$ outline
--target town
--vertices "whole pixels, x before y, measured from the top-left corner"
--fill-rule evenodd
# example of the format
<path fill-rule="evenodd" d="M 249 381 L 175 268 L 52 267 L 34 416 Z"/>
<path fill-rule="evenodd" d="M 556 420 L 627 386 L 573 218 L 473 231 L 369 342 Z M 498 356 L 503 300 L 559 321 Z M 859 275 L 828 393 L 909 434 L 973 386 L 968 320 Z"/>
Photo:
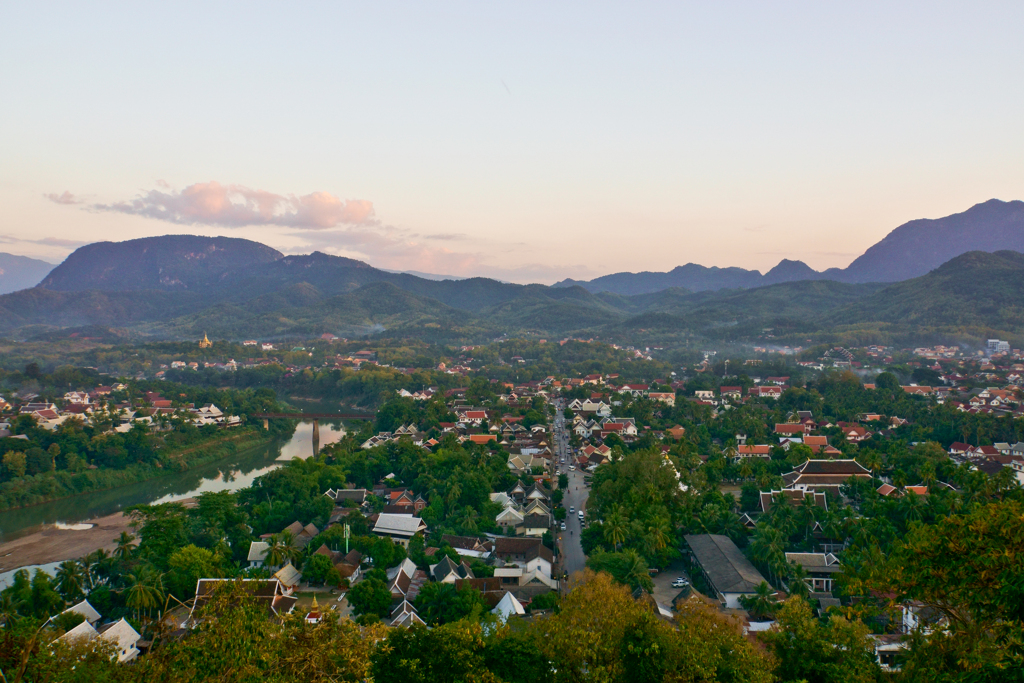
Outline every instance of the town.
<path fill-rule="evenodd" d="M 206 444 L 241 434 L 253 439 L 289 431 L 289 409 L 253 379 L 290 394 L 330 382 L 329 396 L 374 407 L 365 420 L 350 423 L 344 437 L 271 470 L 248 487 L 126 508 L 127 529 L 82 557 L 63 557 L 49 569 L 14 569 L 0 596 L 9 611 L 5 626 L 44 667 L 88 652 L 97 666 L 120 662 L 115 677 L 181 666 L 183 652 L 200 652 L 238 609 L 274 629 L 357 642 L 366 659 L 352 671 L 379 676 L 396 661 L 373 643 L 397 629 L 481 634 L 478 657 L 495 657 L 509 647 L 540 662 L 572 661 L 575 667 L 628 666 L 623 653 L 586 651 L 553 635 L 577 628 L 575 639 L 593 632 L 573 621 L 603 600 L 620 600 L 660 638 L 673 638 L 702 619 L 724 626 L 753 673 L 834 667 L 849 681 L 912 673 L 938 650 L 983 648 L 992 657 L 1007 656 L 987 628 L 966 635 L 947 610 L 980 610 L 961 589 L 987 580 L 941 549 L 954 541 L 1010 571 L 1017 559 L 1001 555 L 1019 532 L 1024 480 L 1023 357 L 998 339 L 978 353 L 956 348 L 820 347 L 787 351 L 702 352 L 682 366 L 669 364 L 661 349 L 632 349 L 589 340 L 514 342 L 446 349 L 408 368 L 388 345 L 360 348 L 327 334 L 279 357 L 211 360 L 217 346 L 203 337 L 204 361 L 172 360 L 166 348 L 128 375 L 65 367 L 0 371 L 0 447 L 4 451 L 0 497 L 10 507 L 35 503 L 145 462 L 167 468 L 170 444 Z M 992 627 L 1011 617 L 1012 602 L 976 614 Z M 425 632 L 396 649 L 436 642 Z M 935 581 L 955 572 L 957 587 Z M 971 531 L 992 524 L 992 538 Z M 449 649 L 421 657 L 455 657 Z"/>

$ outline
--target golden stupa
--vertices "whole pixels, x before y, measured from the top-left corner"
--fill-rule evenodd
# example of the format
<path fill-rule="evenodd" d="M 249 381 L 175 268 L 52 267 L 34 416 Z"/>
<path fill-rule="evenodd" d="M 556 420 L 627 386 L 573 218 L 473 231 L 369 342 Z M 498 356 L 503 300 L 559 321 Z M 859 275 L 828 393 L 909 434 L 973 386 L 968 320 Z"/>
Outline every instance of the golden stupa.
<path fill-rule="evenodd" d="M 199 348 L 204 349 L 212 347 L 212 342 L 208 338 L 204 331 L 204 338 L 199 343 Z"/>

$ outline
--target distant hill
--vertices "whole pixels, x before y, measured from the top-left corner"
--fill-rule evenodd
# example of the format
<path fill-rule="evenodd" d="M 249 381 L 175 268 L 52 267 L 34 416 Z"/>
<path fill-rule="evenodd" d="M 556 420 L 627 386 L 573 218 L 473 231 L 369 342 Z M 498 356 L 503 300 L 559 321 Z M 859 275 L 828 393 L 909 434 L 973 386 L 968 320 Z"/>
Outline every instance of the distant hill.
<path fill-rule="evenodd" d="M 564 280 L 553 286 L 580 286 L 594 293 L 605 291 L 625 295 L 648 293 L 678 286 L 694 291 L 757 287 L 786 282 L 827 279 L 845 283 L 896 282 L 921 276 L 958 255 L 974 250 L 993 252 L 1001 250 L 1024 251 L 1024 202 L 993 199 L 972 207 L 965 212 L 938 219 L 918 219 L 899 226 L 844 269 L 833 268 L 822 272 L 815 271 L 802 262 L 785 259 L 764 275 L 757 271 L 734 268 L 706 267 L 690 263 L 667 272 L 616 273 L 588 281 Z"/>
<path fill-rule="evenodd" d="M 890 285 L 871 295 L 821 316 L 824 325 L 850 325 L 877 322 L 906 326 L 953 329 L 969 327 L 1024 333 L 1024 254 L 1011 251 L 998 251 L 994 253 L 972 251 L 956 257 L 924 276 Z"/>
<path fill-rule="evenodd" d="M 553 287 L 580 286 L 594 293 L 606 291 L 629 296 L 639 294 L 651 293 L 670 288 L 683 288 L 694 291 L 757 287 L 763 284 L 761 272 L 734 267 L 724 268 L 702 266 L 697 264 L 690 263 L 683 266 L 679 266 L 668 272 L 645 272 L 635 273 L 625 272 L 602 276 L 590 281 L 581 281 L 569 279 L 556 283 Z"/>
<path fill-rule="evenodd" d="M 51 263 L 23 256 L 4 253 L 0 253 L 0 295 L 33 287 L 40 283 L 54 267 Z"/>
<path fill-rule="evenodd" d="M 282 258 L 281 253 L 260 243 L 238 238 L 168 235 L 118 242 L 102 242 L 83 246 L 75 251 L 40 283 L 41 288 L 57 291 L 86 291 L 193 290 L 213 285 L 227 271 L 270 262 Z"/>

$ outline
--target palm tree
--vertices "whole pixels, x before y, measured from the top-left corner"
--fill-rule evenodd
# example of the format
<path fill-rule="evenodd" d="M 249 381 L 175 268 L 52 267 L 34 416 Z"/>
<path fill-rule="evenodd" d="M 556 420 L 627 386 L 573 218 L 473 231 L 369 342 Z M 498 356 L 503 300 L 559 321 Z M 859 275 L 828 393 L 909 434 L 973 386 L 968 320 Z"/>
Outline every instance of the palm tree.
<path fill-rule="evenodd" d="M 804 541 L 806 545 L 809 541 L 810 535 L 814 525 L 818 508 L 815 504 L 813 495 L 805 495 L 798 509 L 798 517 L 804 529 Z"/>
<path fill-rule="evenodd" d="M 142 610 L 146 611 L 147 617 L 151 610 L 160 607 L 163 603 L 164 597 L 162 579 L 160 574 L 148 567 L 144 567 L 137 573 L 132 573 L 127 576 L 128 585 L 126 599 L 126 605 L 130 608 L 135 610 L 137 620 Z"/>
<path fill-rule="evenodd" d="M 809 595 L 810 590 L 806 582 L 809 576 L 807 570 L 801 565 L 791 562 L 788 567 L 787 588 L 790 595 L 795 595 L 806 599 Z"/>
<path fill-rule="evenodd" d="M 628 584 L 631 588 L 635 589 L 639 587 L 650 589 L 652 585 L 646 562 L 635 550 L 628 549 L 623 552 L 625 563 L 623 577 L 623 581 Z"/>
<path fill-rule="evenodd" d="M 646 545 L 653 551 L 652 555 L 666 548 L 670 539 L 671 530 L 668 521 L 662 518 L 657 518 L 648 526 L 645 539 Z"/>
<path fill-rule="evenodd" d="M 136 538 L 123 530 L 117 540 L 117 546 L 114 553 L 120 560 L 124 561 L 129 560 L 135 547 L 132 543 Z"/>
<path fill-rule="evenodd" d="M 271 537 L 271 542 L 267 552 L 265 561 L 270 567 L 279 566 L 290 562 L 294 563 L 302 556 L 302 550 L 296 544 L 294 537 L 290 531 L 286 530 L 279 534 L 275 535 Z"/>
<path fill-rule="evenodd" d="M 85 582 L 81 566 L 77 561 L 71 560 L 60 563 L 55 576 L 58 583 L 57 589 L 66 602 L 75 602 L 84 597 L 83 586 Z"/>
<path fill-rule="evenodd" d="M 625 517 L 620 507 L 616 505 L 611 512 L 603 524 L 604 535 L 606 540 L 610 542 L 616 550 L 626 541 L 628 528 Z"/>
<path fill-rule="evenodd" d="M 755 618 L 770 618 L 774 613 L 778 606 L 778 602 L 775 596 L 775 592 L 770 585 L 762 581 L 757 587 L 755 593 L 749 596 L 741 596 L 740 601 L 744 608 Z"/>
<path fill-rule="evenodd" d="M 753 538 L 750 545 L 753 559 L 768 569 L 770 575 L 774 574 L 772 569 L 785 563 L 784 551 L 786 544 L 782 532 L 775 528 L 762 524 L 758 524 L 754 531 Z"/>

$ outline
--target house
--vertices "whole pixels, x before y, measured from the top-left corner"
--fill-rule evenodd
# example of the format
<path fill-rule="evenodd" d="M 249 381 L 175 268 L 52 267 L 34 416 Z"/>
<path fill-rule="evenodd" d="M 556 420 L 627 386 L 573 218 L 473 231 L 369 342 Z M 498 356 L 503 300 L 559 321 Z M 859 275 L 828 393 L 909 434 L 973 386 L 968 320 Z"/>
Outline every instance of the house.
<path fill-rule="evenodd" d="M 87 600 L 83 600 L 78 603 L 62 611 L 60 614 L 74 613 L 79 614 L 84 618 L 85 622 L 95 625 L 100 620 L 101 615 Z"/>
<path fill-rule="evenodd" d="M 750 388 L 748 391 L 748 395 L 755 398 L 768 398 L 777 399 L 781 397 L 784 388 L 780 386 L 756 386 Z"/>
<path fill-rule="evenodd" d="M 506 591 L 497 605 L 491 612 L 499 617 L 502 621 L 506 621 L 513 616 L 520 616 L 525 615 L 525 609 L 512 593 Z"/>
<path fill-rule="evenodd" d="M 785 436 L 802 436 L 810 431 L 809 425 L 802 423 L 783 423 L 775 425 L 775 433 Z"/>
<path fill-rule="evenodd" d="M 826 494 L 822 492 L 807 491 L 792 489 L 787 489 L 783 490 L 778 490 L 764 491 L 760 492 L 760 501 L 761 511 L 765 513 L 769 512 L 773 504 L 783 502 L 788 504 L 793 507 L 799 507 L 805 498 L 811 498 L 815 506 L 827 511 L 827 501 Z"/>
<path fill-rule="evenodd" d="M 720 387 L 720 397 L 726 398 L 739 399 L 742 395 L 742 386 L 724 386 Z"/>
<path fill-rule="evenodd" d="M 649 392 L 648 396 L 652 401 L 656 401 L 665 404 L 670 407 L 674 407 L 675 405 L 676 394 L 673 392 Z"/>
<path fill-rule="evenodd" d="M 290 561 L 272 575 L 277 579 L 285 594 L 289 595 L 299 587 L 302 579 L 302 573 Z"/>
<path fill-rule="evenodd" d="M 771 445 L 748 445 L 744 444 L 737 446 L 736 455 L 737 459 L 748 458 L 754 458 L 771 459 Z"/>
<path fill-rule="evenodd" d="M 517 527 L 523 523 L 524 515 L 515 508 L 510 506 L 505 508 L 496 516 L 495 520 L 498 526 L 505 530 Z"/>
<path fill-rule="evenodd" d="M 183 628 L 190 624 L 195 624 L 205 606 L 213 597 L 219 588 L 226 587 L 230 590 L 240 582 L 246 594 L 245 598 L 263 606 L 272 617 L 283 617 L 291 612 L 297 601 L 282 585 L 278 579 L 237 579 L 203 578 L 198 580 L 195 597 L 188 619 L 182 626 Z"/>
<path fill-rule="evenodd" d="M 263 567 L 267 553 L 270 547 L 270 543 L 263 541 L 253 541 L 250 544 L 247 560 L 250 568 Z"/>
<path fill-rule="evenodd" d="M 785 557 L 787 562 L 792 562 L 802 567 L 807 573 L 806 583 L 811 592 L 832 592 L 836 576 L 842 570 L 838 558 L 831 553 L 790 553 L 786 552 Z"/>
<path fill-rule="evenodd" d="M 693 562 L 724 607 L 731 609 L 741 609 L 740 597 L 753 595 L 760 584 L 766 582 L 764 578 L 728 537 L 720 535 L 703 534 L 685 536 Z"/>
<path fill-rule="evenodd" d="M 407 548 L 410 539 L 418 533 L 425 532 L 428 527 L 423 520 L 410 514 L 396 514 L 380 513 L 372 532 L 379 536 L 391 538 L 395 542 Z"/>
<path fill-rule="evenodd" d="M 458 579 L 471 579 L 475 577 L 469 567 L 464 561 L 458 564 L 451 560 L 446 554 L 439 563 L 429 566 L 429 575 L 435 582 L 444 583 L 453 583 Z"/>
<path fill-rule="evenodd" d="M 57 640 L 69 644 L 92 641 L 97 638 L 114 645 L 116 659 L 120 663 L 130 662 L 140 654 L 137 644 L 141 639 L 141 635 L 123 618 L 118 621 L 106 624 L 97 629 L 88 621 L 83 621 L 62 636 Z"/>
<path fill-rule="evenodd" d="M 536 569 L 550 579 L 554 557 L 551 550 L 544 546 L 540 538 L 506 537 L 497 537 L 494 542 L 494 555 L 507 564 L 515 564 L 528 572 Z"/>
<path fill-rule="evenodd" d="M 872 473 L 855 460 L 851 459 L 843 460 L 821 460 L 813 459 L 805 462 L 783 476 L 784 488 L 805 491 L 823 492 L 828 491 L 838 494 L 840 487 L 851 477 L 867 479 L 872 478 Z"/>
<path fill-rule="evenodd" d="M 343 505 L 347 503 L 354 503 L 357 507 L 361 506 L 365 503 L 368 492 L 363 488 L 357 489 L 339 489 L 337 490 L 329 489 L 324 495 L 334 500 L 336 505 Z"/>
<path fill-rule="evenodd" d="M 426 625 L 424 621 L 419 616 L 415 608 L 407 599 L 403 598 L 401 602 L 391 611 L 390 618 L 388 625 L 394 628 L 403 627 L 407 627 L 415 625 Z"/>

